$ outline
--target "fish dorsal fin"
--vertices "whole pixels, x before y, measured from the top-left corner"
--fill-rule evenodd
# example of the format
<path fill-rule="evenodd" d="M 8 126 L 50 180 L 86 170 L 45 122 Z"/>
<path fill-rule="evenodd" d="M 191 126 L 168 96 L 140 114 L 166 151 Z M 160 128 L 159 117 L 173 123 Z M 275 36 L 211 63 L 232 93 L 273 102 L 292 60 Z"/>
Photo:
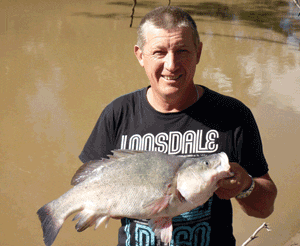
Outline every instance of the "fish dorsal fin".
<path fill-rule="evenodd" d="M 73 177 L 71 181 L 71 185 L 76 185 L 87 179 L 91 174 L 92 172 L 98 168 L 105 165 L 107 163 L 113 161 L 109 159 L 103 159 L 101 160 L 94 160 L 83 164 L 76 172 Z"/>
<path fill-rule="evenodd" d="M 91 174 L 94 171 L 102 166 L 104 167 L 104 166 L 109 164 L 119 159 L 128 157 L 139 153 L 143 153 L 144 151 L 124 150 L 113 150 L 113 155 L 108 155 L 109 159 L 94 160 L 83 164 L 76 172 L 73 177 L 71 181 L 71 185 L 76 185 L 82 182 L 88 178 Z"/>
<path fill-rule="evenodd" d="M 109 156 L 109 158 L 119 158 L 128 157 L 128 156 L 137 154 L 147 152 L 145 151 L 129 150 L 123 150 L 119 149 L 121 150 L 114 150 L 110 151 L 113 153 L 113 156 Z"/>

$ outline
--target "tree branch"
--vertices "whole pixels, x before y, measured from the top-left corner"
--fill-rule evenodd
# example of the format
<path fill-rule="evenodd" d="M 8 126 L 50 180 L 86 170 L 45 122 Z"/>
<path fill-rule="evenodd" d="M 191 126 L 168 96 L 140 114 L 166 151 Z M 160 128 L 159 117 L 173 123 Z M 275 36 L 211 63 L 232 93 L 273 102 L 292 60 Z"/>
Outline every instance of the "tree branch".
<path fill-rule="evenodd" d="M 136 0 L 133 0 L 132 12 L 130 18 L 131 16 L 131 20 L 130 27 L 132 27 L 134 14 L 136 4 L 137 4 Z"/>
<path fill-rule="evenodd" d="M 296 1 L 298 0 L 293 0 L 297 7 L 300 9 L 300 6 L 298 2 Z"/>
<path fill-rule="evenodd" d="M 259 231 L 263 229 L 264 228 L 266 228 L 267 231 L 271 231 L 271 230 L 267 224 L 268 223 L 263 223 L 248 239 L 241 245 L 244 246 L 245 246 L 250 242 L 258 237 L 257 235 Z"/>

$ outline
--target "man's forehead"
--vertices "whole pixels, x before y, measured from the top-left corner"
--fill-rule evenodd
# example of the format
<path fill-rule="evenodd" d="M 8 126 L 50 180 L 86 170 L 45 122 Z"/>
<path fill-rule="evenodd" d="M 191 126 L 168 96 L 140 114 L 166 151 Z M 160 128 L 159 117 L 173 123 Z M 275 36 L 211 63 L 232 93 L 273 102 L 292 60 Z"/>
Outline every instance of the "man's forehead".
<path fill-rule="evenodd" d="M 145 23 L 144 26 L 144 34 L 146 35 L 150 33 L 160 35 L 158 34 L 163 33 L 167 35 L 176 32 L 183 31 L 192 33 L 190 32 L 192 31 L 191 27 L 185 26 L 181 26 L 168 29 L 166 29 L 159 27 L 154 26 L 152 23 Z"/>
<path fill-rule="evenodd" d="M 163 46 L 160 41 L 163 39 L 169 40 L 173 40 L 174 45 L 179 46 L 186 46 L 193 45 L 193 39 L 192 32 L 190 27 L 178 27 L 171 29 L 164 29 L 156 27 L 151 24 L 148 24 L 146 28 L 144 29 L 145 31 L 146 43 L 150 41 L 151 45 L 158 46 Z"/>

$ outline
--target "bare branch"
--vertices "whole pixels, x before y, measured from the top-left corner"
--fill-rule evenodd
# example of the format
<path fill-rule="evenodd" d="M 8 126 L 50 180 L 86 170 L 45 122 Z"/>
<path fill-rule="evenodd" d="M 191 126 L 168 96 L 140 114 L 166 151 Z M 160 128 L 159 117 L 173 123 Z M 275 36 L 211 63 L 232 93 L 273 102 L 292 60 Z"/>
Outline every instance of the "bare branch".
<path fill-rule="evenodd" d="M 297 0 L 293 0 L 297 7 L 300 9 L 300 6 Z"/>
<path fill-rule="evenodd" d="M 130 27 L 132 27 L 134 14 L 136 4 L 137 4 L 136 0 L 133 0 L 134 4 L 133 2 L 131 17 L 130 15 L 131 19 Z"/>
<path fill-rule="evenodd" d="M 257 235 L 259 231 L 263 229 L 264 227 L 267 231 L 271 231 L 271 230 L 267 224 L 268 223 L 264 223 L 248 238 L 242 245 L 242 246 L 246 246 L 247 244 L 253 240 L 258 237 Z"/>

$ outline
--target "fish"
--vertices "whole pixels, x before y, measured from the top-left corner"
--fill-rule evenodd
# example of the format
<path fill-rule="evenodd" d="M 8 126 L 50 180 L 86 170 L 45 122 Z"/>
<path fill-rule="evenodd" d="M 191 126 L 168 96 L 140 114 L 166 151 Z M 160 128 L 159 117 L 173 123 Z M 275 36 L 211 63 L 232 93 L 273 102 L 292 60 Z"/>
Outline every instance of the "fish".
<path fill-rule="evenodd" d="M 45 246 L 51 246 L 55 240 L 65 220 L 74 213 L 78 212 L 73 220 L 78 220 L 75 229 L 80 232 L 94 225 L 96 229 L 102 223 L 107 224 L 110 218 L 123 217 L 135 219 L 149 219 L 149 225 L 162 242 L 170 243 L 172 238 L 172 218 L 204 204 L 218 188 L 217 184 L 219 180 L 233 175 L 230 171 L 228 156 L 223 152 L 200 157 L 189 157 L 170 155 L 159 152 L 149 151 L 115 150 L 108 158 L 85 163 L 76 172 L 71 181 L 72 188 L 57 199 L 46 204 L 37 211 L 41 224 Z"/>

